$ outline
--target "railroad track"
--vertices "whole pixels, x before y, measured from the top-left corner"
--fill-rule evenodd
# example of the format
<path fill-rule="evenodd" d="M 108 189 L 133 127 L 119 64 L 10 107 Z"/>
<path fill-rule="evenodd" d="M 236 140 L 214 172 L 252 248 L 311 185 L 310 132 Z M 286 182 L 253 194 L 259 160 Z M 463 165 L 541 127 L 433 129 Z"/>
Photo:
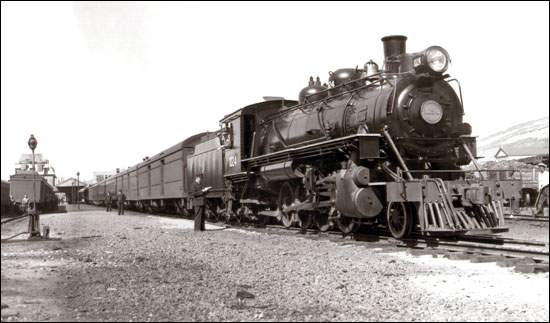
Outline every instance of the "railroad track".
<path fill-rule="evenodd" d="M 451 241 L 436 239 L 412 239 L 402 241 L 403 246 L 423 249 L 430 248 L 449 251 L 450 252 L 462 252 L 467 254 L 483 256 L 496 256 L 511 259 L 529 259 L 538 264 L 546 264 L 548 267 L 549 255 L 548 248 L 546 244 L 535 245 L 534 243 L 524 244 L 520 242 L 512 241 L 507 241 L 484 243 L 474 242 L 461 240 L 455 241 Z M 494 258 L 486 258 L 489 260 Z"/>
<path fill-rule="evenodd" d="M 545 217 L 537 217 L 531 216 L 519 215 L 505 214 L 505 220 L 510 221 L 523 221 L 542 222 L 548 222 L 549 220 L 549 218 Z"/>
<path fill-rule="evenodd" d="M 518 221 L 523 221 L 544 222 L 548 222 L 550 218 L 541 216 L 535 217 L 536 209 L 532 207 L 523 207 L 519 209 L 513 210 L 509 207 L 504 207 L 504 214 L 505 220 Z"/>
<path fill-rule="evenodd" d="M 412 250 L 416 252 L 421 251 L 426 254 L 443 254 L 454 259 L 469 259 L 475 262 L 496 262 L 501 265 L 519 267 L 521 272 L 548 272 L 549 262 L 549 246 L 542 242 L 499 237 L 488 235 L 465 235 L 458 237 L 437 237 L 415 236 L 404 239 L 396 239 L 390 236 L 386 232 L 374 229 L 368 233 L 358 232 L 346 236 L 340 232 L 331 230 L 323 232 L 313 229 L 303 229 L 296 227 L 285 228 L 281 225 L 266 225 L 262 227 L 257 227 L 251 224 L 244 224 L 236 225 L 232 224 L 231 227 L 259 232 L 265 232 L 277 234 L 294 235 L 298 233 L 304 233 L 304 237 L 319 239 L 329 239 L 346 244 L 368 245 L 370 243 L 374 247 L 378 246 Z M 215 225 L 224 225 L 222 222 L 208 222 Z"/>
<path fill-rule="evenodd" d="M 491 236 L 492 235 L 465 235 L 458 237 L 437 237 L 415 236 L 405 239 L 395 239 L 384 232 L 374 228 L 370 233 L 358 232 L 346 236 L 340 232 L 331 230 L 324 232 L 312 229 L 303 229 L 296 227 L 285 228 L 281 225 L 266 225 L 258 228 L 252 224 L 230 225 L 237 228 L 258 232 L 265 232 L 277 234 L 292 235 L 303 233 L 305 238 L 328 239 L 345 244 L 352 244 L 376 247 L 387 247 L 395 249 L 406 249 L 418 253 L 446 256 L 453 259 L 468 259 L 474 262 L 495 262 L 502 266 L 513 267 L 518 271 L 528 273 L 549 272 L 549 248 L 547 244 L 540 242 Z M 208 222 L 215 225 L 224 225 L 222 222 Z"/>
<path fill-rule="evenodd" d="M 413 253 L 439 255 L 447 256 L 454 259 L 469 259 L 473 262 L 496 262 L 500 265 L 507 266 L 513 266 L 523 272 L 548 272 L 549 262 L 549 248 L 547 244 L 541 242 L 498 237 L 487 235 L 466 235 L 458 237 L 437 237 L 415 236 L 404 239 L 396 239 L 383 232 L 376 229 L 370 232 L 359 232 L 348 235 L 344 235 L 338 231 L 319 232 L 318 230 L 310 229 L 304 230 L 297 227 L 286 228 L 281 225 L 267 225 L 260 227 L 245 224 L 233 225 L 229 227 L 258 232 L 264 232 L 276 234 L 293 235 L 297 233 L 303 233 L 305 238 L 322 239 L 329 239 L 341 243 L 377 247 L 409 250 Z M 156 214 L 162 216 L 181 218 L 172 214 Z M 216 225 L 224 225 L 222 222 L 207 222 Z"/>
<path fill-rule="evenodd" d="M 278 234 L 294 234 L 298 232 L 304 233 L 305 238 L 314 234 L 318 238 L 339 237 L 335 239 L 345 244 L 352 244 L 376 247 L 388 247 L 398 249 L 402 248 L 409 250 L 414 254 L 424 254 L 441 255 L 453 259 L 467 259 L 473 262 L 495 262 L 502 266 L 512 267 L 521 272 L 549 272 L 549 253 L 547 244 L 540 242 L 483 235 L 471 235 L 454 238 L 442 238 L 418 236 L 404 239 L 396 239 L 383 233 L 357 233 L 344 237 L 341 232 L 331 231 L 319 234 L 316 230 L 303 230 L 299 228 L 286 228 L 276 225 L 268 225 L 265 229 L 246 227 L 246 229 L 256 231 L 266 231 Z"/>

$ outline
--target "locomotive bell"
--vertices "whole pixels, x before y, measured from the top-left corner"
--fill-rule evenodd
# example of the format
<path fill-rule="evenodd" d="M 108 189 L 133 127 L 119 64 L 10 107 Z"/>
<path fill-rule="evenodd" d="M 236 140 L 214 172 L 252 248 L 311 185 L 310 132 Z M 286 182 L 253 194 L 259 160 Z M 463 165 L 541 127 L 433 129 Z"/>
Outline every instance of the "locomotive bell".
<path fill-rule="evenodd" d="M 364 69 L 362 77 L 368 77 L 379 73 L 379 69 L 377 64 L 371 59 L 364 65 Z"/>
<path fill-rule="evenodd" d="M 328 89 L 324 86 L 322 86 L 319 77 L 317 77 L 315 83 L 312 76 L 309 80 L 309 85 L 301 90 L 299 94 L 299 103 L 304 104 L 307 98 L 307 102 L 313 102 L 324 98 L 328 95 L 325 90 Z"/>

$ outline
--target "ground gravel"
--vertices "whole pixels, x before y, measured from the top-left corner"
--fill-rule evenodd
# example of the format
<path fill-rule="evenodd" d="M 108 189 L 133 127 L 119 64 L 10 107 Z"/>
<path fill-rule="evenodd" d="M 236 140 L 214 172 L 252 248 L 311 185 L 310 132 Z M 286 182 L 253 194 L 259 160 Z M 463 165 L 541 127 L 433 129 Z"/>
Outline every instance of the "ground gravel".
<path fill-rule="evenodd" d="M 544 243 L 549 244 L 549 221 L 520 221 L 508 220 L 505 222 L 507 227 L 509 227 L 509 231 L 500 235 L 511 238 L 544 242 Z"/>
<path fill-rule="evenodd" d="M 189 320 L 198 321 L 274 321 L 378 321 L 382 320 L 411 321 L 439 320 L 444 321 L 548 321 L 548 274 L 520 274 L 492 263 L 476 264 L 470 262 L 411 255 L 404 251 L 390 250 L 365 243 L 345 243 L 323 239 L 310 239 L 298 234 L 280 235 L 209 225 L 206 232 L 192 232 L 192 221 L 132 213 L 120 217 L 96 208 L 77 212 L 43 215 L 41 222 L 51 227 L 52 237 L 61 237 L 61 241 L 2 243 L 2 321 L 38 320 L 173 321 Z M 20 221 L 2 229 L 3 239 L 24 227 Z"/>

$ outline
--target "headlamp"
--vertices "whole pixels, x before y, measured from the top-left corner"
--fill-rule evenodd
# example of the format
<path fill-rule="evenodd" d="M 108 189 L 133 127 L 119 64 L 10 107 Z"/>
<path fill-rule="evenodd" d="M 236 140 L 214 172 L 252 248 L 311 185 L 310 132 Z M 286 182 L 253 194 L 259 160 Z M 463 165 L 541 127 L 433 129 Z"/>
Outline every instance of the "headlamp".
<path fill-rule="evenodd" d="M 424 54 L 424 61 L 431 71 L 438 73 L 442 73 L 446 71 L 448 67 L 450 59 L 448 54 L 446 50 L 441 47 L 437 46 L 432 46 L 427 49 Z"/>
<path fill-rule="evenodd" d="M 436 124 L 442 120 L 443 114 L 443 110 L 440 104 L 433 100 L 428 100 L 423 102 L 420 109 L 420 114 L 423 120 L 427 123 L 432 125 Z"/>

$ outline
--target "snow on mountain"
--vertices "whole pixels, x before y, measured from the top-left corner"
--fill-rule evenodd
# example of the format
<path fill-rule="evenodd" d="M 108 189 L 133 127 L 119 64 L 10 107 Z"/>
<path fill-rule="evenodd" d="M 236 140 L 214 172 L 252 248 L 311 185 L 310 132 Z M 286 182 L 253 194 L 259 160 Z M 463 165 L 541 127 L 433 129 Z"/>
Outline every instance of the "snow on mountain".
<path fill-rule="evenodd" d="M 478 156 L 492 157 L 501 147 L 509 156 L 532 155 L 548 153 L 549 149 L 549 117 L 547 116 L 542 118 L 526 122 L 521 123 L 486 137 L 478 138 L 477 144 L 478 148 Z"/>

